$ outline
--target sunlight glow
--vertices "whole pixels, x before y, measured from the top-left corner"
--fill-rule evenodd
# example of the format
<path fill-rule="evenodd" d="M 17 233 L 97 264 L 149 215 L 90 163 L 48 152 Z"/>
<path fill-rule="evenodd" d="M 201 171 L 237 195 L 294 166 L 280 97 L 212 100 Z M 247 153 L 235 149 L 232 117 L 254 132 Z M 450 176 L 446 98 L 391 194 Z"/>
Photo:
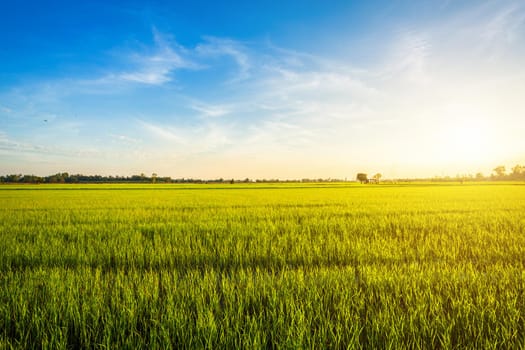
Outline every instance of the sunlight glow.
<path fill-rule="evenodd" d="M 491 158 L 495 155 L 495 149 L 493 146 L 496 141 L 491 133 L 490 127 L 486 120 L 479 111 L 472 110 L 472 108 L 459 108 L 457 107 L 446 116 L 448 121 L 439 133 L 440 137 L 439 144 L 440 159 L 451 162 L 461 162 L 467 164 L 478 163 Z"/>

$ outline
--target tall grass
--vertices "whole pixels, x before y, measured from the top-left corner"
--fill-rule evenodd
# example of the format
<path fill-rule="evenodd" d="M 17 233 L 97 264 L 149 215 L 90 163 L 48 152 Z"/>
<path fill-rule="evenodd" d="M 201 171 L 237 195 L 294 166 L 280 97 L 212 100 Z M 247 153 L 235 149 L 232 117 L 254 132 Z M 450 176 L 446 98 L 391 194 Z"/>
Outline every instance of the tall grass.
<path fill-rule="evenodd" d="M 174 186 L 0 187 L 0 348 L 171 348 L 525 348 L 525 185 L 503 185 L 323 186 Z"/>

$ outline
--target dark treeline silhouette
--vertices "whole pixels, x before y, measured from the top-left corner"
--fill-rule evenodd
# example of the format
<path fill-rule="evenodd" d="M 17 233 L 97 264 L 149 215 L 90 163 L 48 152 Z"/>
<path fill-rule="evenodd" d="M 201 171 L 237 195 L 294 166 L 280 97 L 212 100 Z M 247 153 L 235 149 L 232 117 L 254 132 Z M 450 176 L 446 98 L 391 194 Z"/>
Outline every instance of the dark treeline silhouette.
<path fill-rule="evenodd" d="M 259 179 L 253 180 L 248 178 L 242 179 L 202 179 L 161 177 L 154 173 L 149 177 L 144 174 L 127 176 L 113 176 L 91 175 L 76 174 L 72 175 L 66 172 L 45 176 L 14 174 L 0 176 L 0 183 L 27 183 L 31 184 L 48 183 L 67 183 L 71 184 L 78 183 L 232 183 L 275 183 L 280 182 L 289 183 L 300 182 L 304 183 L 313 182 L 346 182 L 346 179 L 318 178 L 306 178 L 294 180 L 266 179 Z M 472 174 L 459 174 L 454 177 L 446 176 L 421 179 L 415 178 L 396 179 L 383 181 L 383 183 L 398 182 L 425 181 L 441 182 L 490 181 L 518 181 L 525 180 L 525 166 L 521 165 L 516 165 L 507 172 L 505 166 L 501 165 L 494 168 L 492 174 L 486 177 L 483 173 Z M 360 173 L 361 177 L 357 177 L 358 181 L 368 183 L 366 175 Z M 379 180 L 382 175 L 378 173 L 373 178 L 375 183 L 379 183 Z"/>
<path fill-rule="evenodd" d="M 71 184 L 78 183 L 186 183 L 223 182 L 230 182 L 223 179 L 212 180 L 192 179 L 187 178 L 173 179 L 170 177 L 163 177 L 153 174 L 151 177 L 144 174 L 127 176 L 113 176 L 91 175 L 75 174 L 71 175 L 66 172 L 47 176 L 42 176 L 15 174 L 0 176 L 0 182 L 5 183 L 31 183 L 35 184 L 42 183 L 67 183 Z"/>
<path fill-rule="evenodd" d="M 149 183 L 153 182 L 160 183 L 170 183 L 174 181 L 169 177 L 160 177 L 156 176 L 148 177 L 143 174 L 139 175 L 125 176 L 113 176 L 91 175 L 75 174 L 70 176 L 67 172 L 46 176 L 25 175 L 19 174 L 13 174 L 4 176 L 0 176 L 0 182 L 9 183 Z"/>
<path fill-rule="evenodd" d="M 291 180 L 269 179 L 262 179 L 252 180 L 248 178 L 242 179 L 226 179 L 222 178 L 216 179 L 207 179 L 179 178 L 173 179 L 170 177 L 161 177 L 154 173 L 150 178 L 144 174 L 128 176 L 110 176 L 77 174 L 71 175 L 66 172 L 47 176 L 43 176 L 14 174 L 0 176 L 0 183 L 25 183 L 29 184 L 50 183 L 66 183 L 70 184 L 81 183 L 168 183 L 251 183 L 268 183 L 283 182 L 287 183 L 296 182 L 341 182 L 346 180 L 338 179 L 324 179 L 320 178 L 312 179 Z"/>

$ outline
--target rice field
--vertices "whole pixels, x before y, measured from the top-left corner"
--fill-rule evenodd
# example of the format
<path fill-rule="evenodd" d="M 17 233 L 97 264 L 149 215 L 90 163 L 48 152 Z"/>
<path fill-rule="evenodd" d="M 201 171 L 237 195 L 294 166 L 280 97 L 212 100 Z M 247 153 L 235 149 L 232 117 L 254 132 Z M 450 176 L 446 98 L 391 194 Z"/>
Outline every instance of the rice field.
<path fill-rule="evenodd" d="M 0 348 L 107 348 L 184 348 L 391 349 L 405 348 L 424 349 L 454 348 L 525 349 L 525 183 L 369 185 L 339 184 L 154 185 L 72 185 L 0 186 Z"/>

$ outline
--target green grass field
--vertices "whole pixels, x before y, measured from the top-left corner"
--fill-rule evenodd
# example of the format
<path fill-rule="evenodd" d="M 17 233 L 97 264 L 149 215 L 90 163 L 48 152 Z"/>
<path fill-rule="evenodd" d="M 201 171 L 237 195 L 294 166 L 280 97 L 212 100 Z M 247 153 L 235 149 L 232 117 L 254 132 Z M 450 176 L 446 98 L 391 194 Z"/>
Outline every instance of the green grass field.
<path fill-rule="evenodd" d="M 448 348 L 525 348 L 525 184 L 451 184 L 383 185 L 314 184 L 276 185 L 156 185 L 0 186 L 0 348 L 246 348 L 364 348 Z"/>

